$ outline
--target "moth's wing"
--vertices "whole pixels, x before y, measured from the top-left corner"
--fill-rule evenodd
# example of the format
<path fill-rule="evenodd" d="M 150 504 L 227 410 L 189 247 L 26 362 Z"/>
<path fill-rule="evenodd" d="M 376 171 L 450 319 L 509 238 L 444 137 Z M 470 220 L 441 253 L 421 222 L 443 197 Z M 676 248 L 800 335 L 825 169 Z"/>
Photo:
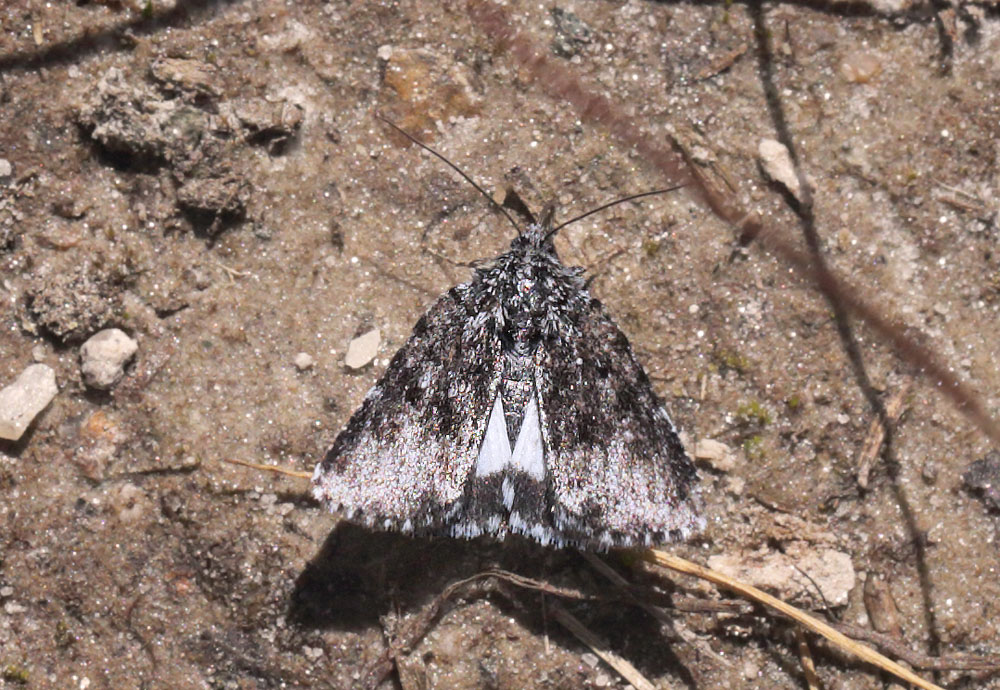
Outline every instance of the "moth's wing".
<path fill-rule="evenodd" d="M 698 514 L 697 476 L 668 415 L 627 340 L 597 299 L 580 300 L 578 309 L 567 315 L 562 332 L 543 341 L 537 354 L 536 385 L 545 451 L 547 507 L 549 524 L 560 541 L 598 548 L 669 542 L 684 538 L 704 525 Z"/>
<path fill-rule="evenodd" d="M 408 531 L 427 531 L 449 523 L 459 511 L 464 485 L 476 459 L 499 383 L 500 345 L 489 295 L 466 284 L 447 292 L 421 317 L 407 343 L 397 352 L 388 367 L 315 470 L 312 481 L 314 495 L 331 509 L 343 511 L 347 517 L 371 526 Z"/>

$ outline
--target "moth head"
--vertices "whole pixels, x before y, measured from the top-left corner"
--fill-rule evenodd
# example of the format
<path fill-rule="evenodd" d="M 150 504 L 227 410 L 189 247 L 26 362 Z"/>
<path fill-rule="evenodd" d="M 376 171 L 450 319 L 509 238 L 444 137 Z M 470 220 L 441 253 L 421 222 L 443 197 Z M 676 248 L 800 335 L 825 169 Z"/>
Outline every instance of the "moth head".
<path fill-rule="evenodd" d="M 536 219 L 525 203 L 515 191 L 508 189 L 503 202 L 499 202 L 454 163 L 377 112 L 375 116 L 407 139 L 448 165 L 472 186 L 495 208 L 502 213 L 519 234 L 512 244 L 512 248 L 523 246 L 525 241 L 531 246 L 540 249 L 553 249 L 552 239 L 559 230 L 568 225 L 613 206 L 648 196 L 661 194 L 681 188 L 683 184 L 661 189 L 631 195 L 611 201 L 572 218 L 554 227 L 553 222 L 555 204 L 551 202 L 544 207 L 540 218 Z M 527 222 L 527 226 L 523 230 L 511 214 L 522 216 Z"/>
<path fill-rule="evenodd" d="M 512 210 L 523 208 L 523 210 L 516 210 L 516 213 L 524 218 L 526 222 L 525 226 L 515 225 L 518 235 L 517 239 L 523 239 L 522 243 L 538 249 L 546 245 L 551 246 L 554 235 L 553 225 L 556 209 L 556 202 L 550 202 L 545 205 L 537 217 L 529 211 L 515 192 L 508 191 L 504 206 Z M 515 198 L 518 202 L 513 206 L 508 206 L 507 199 Z"/>

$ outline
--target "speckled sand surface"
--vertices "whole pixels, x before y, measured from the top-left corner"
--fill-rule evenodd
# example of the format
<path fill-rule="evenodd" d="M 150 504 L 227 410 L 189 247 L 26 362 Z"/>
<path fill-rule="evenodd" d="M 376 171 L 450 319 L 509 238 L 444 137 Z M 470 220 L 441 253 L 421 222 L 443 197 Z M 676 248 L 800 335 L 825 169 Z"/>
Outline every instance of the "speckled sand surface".
<path fill-rule="evenodd" d="M 462 2 L 152 2 L 146 19 L 140 3 L 51 3 L 11 0 L 0 8 L 0 155 L 12 168 L 0 185 L 0 385 L 37 360 L 54 367 L 60 393 L 20 442 L 0 442 L 0 688 L 353 688 L 404 617 L 420 612 L 448 583 L 494 565 L 594 596 L 614 592 L 579 556 L 518 543 L 416 541 L 340 525 L 308 499 L 305 482 L 221 463 L 231 457 L 310 471 L 433 297 L 470 275 L 459 263 L 493 256 L 508 245 L 512 232 L 461 179 L 391 134 L 372 115 L 379 109 L 431 143 L 494 193 L 513 184 L 534 209 L 555 198 L 564 217 L 666 183 L 653 166 L 551 96 L 471 21 Z M 1000 21 L 993 3 L 959 3 L 936 14 L 932 3 L 715 4 L 580 2 L 510 4 L 520 30 L 666 144 L 672 132 L 694 158 L 729 180 L 738 199 L 770 221 L 797 232 L 792 213 L 756 163 L 759 142 L 777 137 L 764 93 L 772 87 L 815 194 L 817 225 L 829 262 L 855 292 L 932 350 L 978 393 L 990 414 L 998 414 L 1000 107 Z M 854 332 L 874 387 L 888 400 L 913 378 L 896 434 L 897 480 L 878 461 L 864 493 L 855 482 L 856 462 L 873 416 L 847 362 L 827 303 L 756 242 L 742 248 L 731 230 L 682 192 L 610 210 L 565 229 L 558 241 L 565 262 L 589 267 L 599 296 L 626 332 L 689 441 L 712 438 L 734 449 L 731 463 L 702 466 L 709 530 L 675 552 L 691 559 L 831 549 L 849 555 L 858 582 L 838 612 L 844 621 L 868 627 L 862 583 L 871 577 L 889 584 L 904 642 L 918 652 L 1000 653 L 1000 517 L 962 483 L 963 472 L 992 448 L 988 437 L 861 324 Z M 507 587 L 456 601 L 401 665 L 404 688 L 625 688 L 625 682 L 553 621 L 536 593 Z M 678 623 L 730 661 L 719 664 L 625 603 L 564 604 L 659 687 L 798 688 L 804 683 L 789 628 L 761 617 L 674 613 Z M 122 328 L 140 344 L 136 360 L 111 392 L 87 390 L 79 368 L 79 343 L 107 325 Z M 878 674 L 818 645 L 817 668 L 826 688 L 882 688 Z M 679 595 L 718 598 L 712 588 L 612 561 L 648 590 L 674 580 Z M 342 365 L 349 341 L 375 327 L 383 336 L 375 362 L 357 371 Z M 937 680 L 948 688 L 1000 687 L 998 678 L 945 672 Z M 754 22 L 770 40 L 770 61 L 759 51 Z M 117 111 L 96 101 L 118 87 Z"/>

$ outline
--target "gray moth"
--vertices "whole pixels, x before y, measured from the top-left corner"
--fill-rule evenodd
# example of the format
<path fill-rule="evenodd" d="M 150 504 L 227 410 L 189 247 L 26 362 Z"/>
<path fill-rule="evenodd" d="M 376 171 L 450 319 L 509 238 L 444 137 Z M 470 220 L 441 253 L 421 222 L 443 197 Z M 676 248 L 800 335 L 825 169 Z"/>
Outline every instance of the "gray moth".
<path fill-rule="evenodd" d="M 428 309 L 316 468 L 312 480 L 314 496 L 328 508 L 371 528 L 468 538 L 489 535 L 499 539 L 513 532 L 554 547 L 573 546 L 592 550 L 663 543 L 683 539 L 702 528 L 696 471 L 666 410 L 626 338 L 599 301 L 589 294 L 582 268 L 565 266 L 556 253 L 551 211 L 519 232 L 508 251 L 475 268 L 472 279 L 449 290 Z"/>

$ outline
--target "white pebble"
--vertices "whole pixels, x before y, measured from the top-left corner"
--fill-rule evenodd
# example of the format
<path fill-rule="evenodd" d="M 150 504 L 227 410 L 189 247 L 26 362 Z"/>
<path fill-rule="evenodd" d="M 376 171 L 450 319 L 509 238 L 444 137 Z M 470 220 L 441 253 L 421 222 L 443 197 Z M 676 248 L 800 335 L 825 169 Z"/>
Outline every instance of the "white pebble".
<path fill-rule="evenodd" d="M 119 520 L 125 524 L 132 524 L 138 522 L 148 511 L 151 507 L 151 503 L 143 490 L 134 484 L 127 483 L 110 490 L 109 503 Z"/>
<path fill-rule="evenodd" d="M 854 83 L 867 83 L 873 80 L 882 70 L 881 62 L 875 55 L 862 51 L 852 51 L 846 55 L 840 64 L 840 73 L 846 81 Z"/>
<path fill-rule="evenodd" d="M 721 472 L 728 472 L 734 470 L 736 463 L 735 455 L 730 447 L 720 442 L 710 439 L 700 439 L 695 446 L 694 455 L 696 459 L 705 460 L 711 464 L 713 468 Z"/>
<path fill-rule="evenodd" d="M 798 178 L 788 150 L 782 143 L 769 139 L 763 139 L 758 146 L 758 155 L 761 166 L 769 178 L 783 185 L 797 199 L 801 200 L 801 190 Z"/>
<path fill-rule="evenodd" d="M 300 352 L 295 357 L 293 361 L 294 366 L 300 371 L 304 371 L 310 368 L 314 365 L 314 360 L 308 353 Z"/>
<path fill-rule="evenodd" d="M 14 382 L 0 390 L 0 438 L 17 441 L 36 416 L 48 405 L 58 392 L 54 372 L 49 366 L 42 364 L 34 364 L 27 367 Z"/>
<path fill-rule="evenodd" d="M 305 656 L 309 659 L 314 662 L 324 655 L 324 651 L 322 648 L 316 647 L 303 646 L 303 652 Z"/>
<path fill-rule="evenodd" d="M 4 604 L 4 611 L 9 615 L 14 615 L 26 612 L 28 609 L 23 605 L 17 603 L 13 601 L 9 601 Z"/>
<path fill-rule="evenodd" d="M 119 329 L 112 328 L 100 331 L 85 342 L 80 351 L 82 373 L 87 386 L 99 389 L 110 389 L 122 378 L 124 365 L 136 354 L 138 346 L 135 340 Z"/>
<path fill-rule="evenodd" d="M 353 339 L 348 346 L 344 362 L 347 367 L 354 369 L 360 368 L 368 364 L 375 358 L 381 341 L 381 337 L 379 329 L 374 329 L 364 334 Z"/>

